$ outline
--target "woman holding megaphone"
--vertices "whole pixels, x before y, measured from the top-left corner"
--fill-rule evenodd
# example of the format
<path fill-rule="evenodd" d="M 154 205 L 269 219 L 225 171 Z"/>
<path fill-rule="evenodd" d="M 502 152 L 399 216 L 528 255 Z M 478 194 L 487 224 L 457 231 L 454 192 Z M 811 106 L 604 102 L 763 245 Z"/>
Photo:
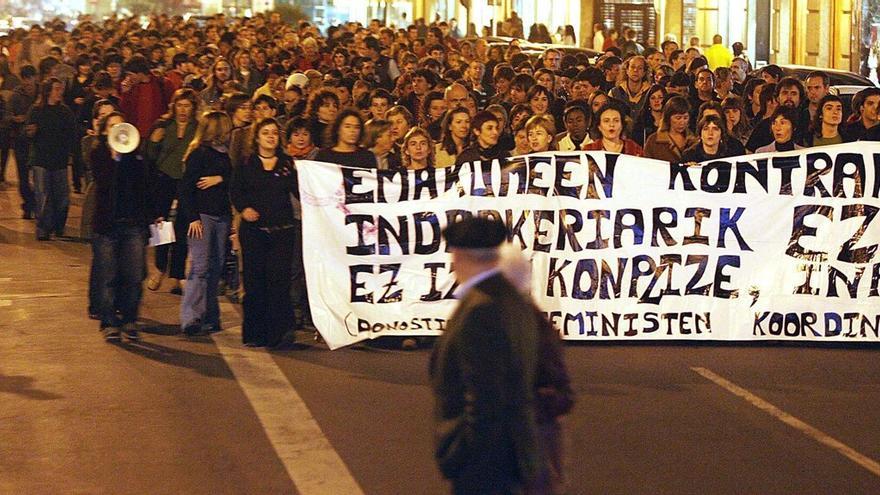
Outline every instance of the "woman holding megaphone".
<path fill-rule="evenodd" d="M 92 241 L 95 284 L 97 291 L 97 310 L 104 338 L 109 342 L 120 341 L 123 333 L 128 340 L 139 340 L 136 324 L 142 293 L 142 283 L 145 277 L 145 249 L 151 217 L 147 202 L 147 169 L 142 158 L 136 151 L 139 139 L 137 129 L 126 123 L 122 113 L 112 112 L 103 118 L 99 125 L 100 137 L 91 154 L 91 163 L 95 181 L 96 195 L 93 223 L 94 236 Z"/>

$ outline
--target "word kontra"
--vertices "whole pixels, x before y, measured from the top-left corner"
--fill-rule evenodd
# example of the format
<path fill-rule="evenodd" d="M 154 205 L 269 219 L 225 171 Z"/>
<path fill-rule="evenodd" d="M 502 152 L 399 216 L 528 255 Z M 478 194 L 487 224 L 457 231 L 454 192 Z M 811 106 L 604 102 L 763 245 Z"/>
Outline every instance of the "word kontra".
<path fill-rule="evenodd" d="M 880 198 L 880 154 L 873 154 L 873 163 L 866 163 L 866 155 L 859 153 L 838 153 L 833 157 L 828 153 L 819 151 L 793 156 L 784 155 L 751 160 L 747 158 L 713 161 L 693 168 L 685 164 L 670 164 L 669 190 L 700 191 L 710 193 L 753 193 L 759 190 L 780 195 L 828 198 Z"/>

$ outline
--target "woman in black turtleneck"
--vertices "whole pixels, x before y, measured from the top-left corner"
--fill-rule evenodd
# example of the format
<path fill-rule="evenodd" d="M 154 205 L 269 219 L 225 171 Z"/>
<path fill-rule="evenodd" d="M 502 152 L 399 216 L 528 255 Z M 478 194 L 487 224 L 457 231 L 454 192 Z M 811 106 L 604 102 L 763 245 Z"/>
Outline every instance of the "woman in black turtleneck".
<path fill-rule="evenodd" d="M 795 126 L 795 122 L 798 122 L 798 116 L 795 110 L 787 107 L 780 106 L 773 114 L 770 119 L 771 125 L 771 130 L 774 141 L 768 145 L 759 148 L 754 152 L 759 153 L 783 151 L 791 151 L 803 148 L 793 140 Z"/>

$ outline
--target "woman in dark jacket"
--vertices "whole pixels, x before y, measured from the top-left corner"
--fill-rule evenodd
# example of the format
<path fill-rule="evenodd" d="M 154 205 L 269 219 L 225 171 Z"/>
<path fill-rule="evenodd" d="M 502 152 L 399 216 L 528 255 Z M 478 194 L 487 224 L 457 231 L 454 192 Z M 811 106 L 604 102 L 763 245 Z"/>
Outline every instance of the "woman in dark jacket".
<path fill-rule="evenodd" d="M 681 159 L 681 163 L 696 163 L 742 155 L 743 151 L 741 143 L 727 135 L 724 123 L 720 117 L 713 114 L 703 117 L 699 122 L 697 128 L 700 140 L 684 152 Z"/>
<path fill-rule="evenodd" d="M 232 167 L 226 146 L 232 125 L 228 115 L 214 110 L 201 117 L 195 136 L 186 153 L 184 173 L 180 183 L 178 220 L 187 226 L 190 266 L 181 309 L 181 328 L 189 336 L 220 330 L 220 313 L 217 299 L 219 283 L 225 258 L 226 241 L 230 230 L 231 216 L 228 187 Z"/>
<path fill-rule="evenodd" d="M 102 332 L 106 341 L 119 341 L 121 337 L 120 329 L 129 340 L 137 340 L 139 336 L 136 324 L 142 293 L 142 283 L 145 277 L 145 248 L 150 217 L 147 202 L 147 169 L 141 156 L 135 152 L 123 154 L 111 150 L 107 143 L 107 134 L 110 128 L 125 121 L 122 113 L 114 112 L 103 119 L 101 126 L 101 137 L 90 157 L 95 180 L 96 196 L 93 224 L 94 237 L 92 241 L 95 284 L 97 291 L 98 313 Z"/>
<path fill-rule="evenodd" d="M 273 119 L 264 119 L 254 125 L 252 138 L 249 143 L 246 163 L 234 170 L 231 193 L 234 206 L 240 211 L 242 220 L 238 235 L 242 246 L 245 293 L 244 302 L 243 342 L 248 347 L 279 346 L 293 342 L 294 314 L 290 295 L 292 258 L 296 239 L 294 218 L 290 194 L 298 196 L 297 179 L 292 159 L 282 151 L 281 126 Z"/>

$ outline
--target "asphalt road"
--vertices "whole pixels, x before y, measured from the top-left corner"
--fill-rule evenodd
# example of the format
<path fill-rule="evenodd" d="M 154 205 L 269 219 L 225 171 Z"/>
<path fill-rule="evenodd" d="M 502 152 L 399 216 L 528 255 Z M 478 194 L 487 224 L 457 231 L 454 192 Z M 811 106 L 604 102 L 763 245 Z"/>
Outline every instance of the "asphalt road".
<path fill-rule="evenodd" d="M 20 220 L 14 189 L 0 190 L 0 494 L 85 493 L 130 494 L 335 493 L 318 483 L 294 483 L 317 472 L 329 479 L 349 477 L 367 494 L 435 494 L 448 490 L 431 461 L 432 400 L 425 373 L 430 350 L 403 351 L 382 343 L 333 351 L 312 342 L 304 349 L 269 353 L 230 346 L 240 318 L 238 306 L 223 305 L 228 336 L 187 340 L 177 332 L 179 298 L 166 291 L 146 292 L 143 307 L 144 341 L 110 346 L 101 340 L 97 323 L 86 318 L 86 283 L 91 254 L 88 245 L 74 241 L 35 242 L 32 222 Z M 565 419 L 571 494 L 859 494 L 880 493 L 880 391 L 878 349 L 764 346 L 608 345 L 566 345 L 566 357 L 579 399 L 574 411 Z M 277 437 L 289 435 L 297 451 L 297 428 L 313 420 L 342 465 L 321 465 L 309 450 L 299 450 L 295 463 L 285 453 L 292 449 Z M 253 359 L 287 379 L 259 393 L 234 360 Z M 69 225 L 77 224 L 78 207 L 73 208 Z M 289 420 L 293 434 L 277 426 Z"/>

